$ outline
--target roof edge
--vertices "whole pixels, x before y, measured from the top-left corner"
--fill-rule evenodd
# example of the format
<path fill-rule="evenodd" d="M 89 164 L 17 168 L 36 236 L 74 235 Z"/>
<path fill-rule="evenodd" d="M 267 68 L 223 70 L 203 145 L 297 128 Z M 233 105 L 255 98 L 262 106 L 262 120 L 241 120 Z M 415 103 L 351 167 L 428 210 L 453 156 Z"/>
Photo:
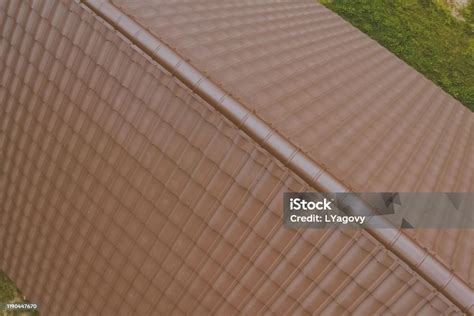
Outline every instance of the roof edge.
<path fill-rule="evenodd" d="M 195 93 L 241 129 L 257 143 L 274 156 L 288 168 L 316 189 L 325 192 L 353 192 L 350 187 L 334 177 L 323 167 L 289 141 L 245 106 L 213 82 L 204 74 L 193 66 L 162 41 L 133 20 L 107 0 L 76 0 L 83 4 L 121 33 Z M 370 234 L 450 300 L 465 313 L 474 314 L 474 291 L 463 280 L 425 249 L 420 246 L 400 230 L 395 228 L 377 229 L 373 225 L 375 221 L 387 221 L 379 217 L 373 217 L 371 228 L 366 229 Z M 375 214 L 371 207 L 359 198 L 359 204 L 364 205 L 364 211 L 369 210 Z"/>

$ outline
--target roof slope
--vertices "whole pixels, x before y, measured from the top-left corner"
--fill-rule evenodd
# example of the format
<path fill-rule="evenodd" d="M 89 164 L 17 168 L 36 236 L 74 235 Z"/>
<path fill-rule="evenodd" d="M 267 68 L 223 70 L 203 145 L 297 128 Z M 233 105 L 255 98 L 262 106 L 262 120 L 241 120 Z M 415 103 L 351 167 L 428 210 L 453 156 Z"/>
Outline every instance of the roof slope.
<path fill-rule="evenodd" d="M 312 230 L 298 231 L 283 229 L 280 220 L 280 194 L 285 191 L 312 190 L 307 184 L 220 114 L 118 33 L 75 2 L 66 0 L 12 1 L 0 5 L 0 100 L 2 105 L 0 119 L 0 225 L 1 265 L 18 283 L 28 297 L 40 304 L 42 313 L 49 315 L 89 314 L 122 315 L 160 313 L 175 314 L 220 312 L 224 314 L 243 312 L 254 314 L 267 312 L 305 314 L 376 314 L 448 314 L 461 312 L 446 297 L 364 231 Z"/>
<path fill-rule="evenodd" d="M 387 50 L 329 10 L 312 0 L 284 1 L 267 0 L 251 1 L 220 1 L 110 0 L 117 8 L 155 36 L 166 43 L 185 59 L 238 100 L 352 191 L 415 191 L 474 192 L 474 116 L 472 112 Z M 472 289 L 474 283 L 473 256 L 464 254 L 474 254 L 474 230 L 414 230 L 407 232 L 422 246 L 437 254 L 441 260 L 469 283 Z"/>
<path fill-rule="evenodd" d="M 474 191 L 474 116 L 472 112 L 377 43 L 326 8 L 312 0 L 284 1 L 269 0 L 249 1 L 232 0 L 222 1 L 111 0 L 117 7 L 170 46 L 243 103 L 276 129 L 350 187 L 359 192 Z"/>

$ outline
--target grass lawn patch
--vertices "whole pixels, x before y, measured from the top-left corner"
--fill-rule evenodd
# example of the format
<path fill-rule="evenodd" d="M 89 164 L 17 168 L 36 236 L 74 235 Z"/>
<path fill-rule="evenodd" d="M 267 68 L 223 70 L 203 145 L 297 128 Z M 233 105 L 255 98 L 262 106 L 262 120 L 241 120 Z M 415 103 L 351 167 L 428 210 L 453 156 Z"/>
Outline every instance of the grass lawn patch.
<path fill-rule="evenodd" d="M 0 270 L 0 304 L 13 303 L 18 303 L 16 304 L 25 303 L 29 302 L 22 296 L 20 292 L 11 280 L 7 276 L 7 275 Z M 2 307 L 0 310 L 0 316 L 8 316 L 12 315 L 19 316 L 26 316 L 39 315 L 39 311 L 28 311 L 10 310 L 6 310 Z"/>
<path fill-rule="evenodd" d="M 429 0 L 321 0 L 320 2 L 341 16 L 384 46 L 445 90 L 473 111 L 474 108 L 474 6 L 472 2 L 461 11 L 464 20 L 453 17 L 448 7 L 443 1 Z"/>

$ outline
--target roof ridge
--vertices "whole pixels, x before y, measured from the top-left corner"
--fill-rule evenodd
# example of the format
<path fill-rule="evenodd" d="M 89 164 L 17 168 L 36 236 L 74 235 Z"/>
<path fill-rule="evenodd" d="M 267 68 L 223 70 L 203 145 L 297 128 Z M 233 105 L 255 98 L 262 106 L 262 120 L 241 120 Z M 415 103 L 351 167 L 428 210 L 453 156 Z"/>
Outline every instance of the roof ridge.
<path fill-rule="evenodd" d="M 219 112 L 245 132 L 250 138 L 270 153 L 292 171 L 313 187 L 322 191 L 331 192 L 353 192 L 351 187 L 345 184 L 327 171 L 325 167 L 315 161 L 272 127 L 230 94 L 213 82 L 203 73 L 197 69 L 166 44 L 129 17 L 108 0 L 76 0 L 83 4 L 127 38 L 135 45 L 146 53 L 153 59 Z M 398 228 L 376 229 L 374 223 L 388 222 L 385 219 L 373 216 L 366 231 L 409 266 L 435 288 L 448 298 L 463 311 L 467 313 L 474 313 L 474 292 L 466 283 L 434 256 L 415 242 Z M 363 200 L 353 196 L 352 201 L 358 203 L 363 211 L 375 213 Z"/>

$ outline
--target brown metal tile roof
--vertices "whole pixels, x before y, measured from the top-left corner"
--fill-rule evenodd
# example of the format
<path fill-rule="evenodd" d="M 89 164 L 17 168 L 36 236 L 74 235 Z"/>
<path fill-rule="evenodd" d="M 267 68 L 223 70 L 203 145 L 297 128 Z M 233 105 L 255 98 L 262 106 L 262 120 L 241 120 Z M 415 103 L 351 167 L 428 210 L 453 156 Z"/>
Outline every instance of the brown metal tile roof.
<path fill-rule="evenodd" d="M 311 0 L 286 2 L 267 0 L 256 2 L 226 1 L 222 2 L 149 1 L 111 0 L 118 9 L 168 45 L 264 121 L 347 187 L 355 191 L 474 191 L 474 118 L 472 112 L 385 49 L 327 9 Z M 474 253 L 474 243 L 463 243 L 458 240 L 473 240 L 473 230 L 439 231 L 437 235 L 419 230 L 410 232 L 421 245 L 440 255 L 440 259 L 470 283 L 474 285 L 473 256 L 465 255 Z"/>
<path fill-rule="evenodd" d="M 298 231 L 284 229 L 281 224 L 281 192 L 314 189 L 222 115 L 117 32 L 75 2 L 64 0 L 31 2 L 12 1 L 0 8 L 0 95 L 2 114 L 0 120 L 0 201 L 3 213 L 0 218 L 1 268 L 8 272 L 27 296 L 40 304 L 45 315 L 84 314 L 123 315 L 140 314 L 230 313 L 361 314 L 449 314 L 461 312 L 451 301 L 365 231 L 312 230 Z M 272 10 L 263 4 L 247 9 L 248 14 Z M 212 13 L 205 2 L 198 9 Z M 282 9 L 292 5 L 281 1 Z"/>
<path fill-rule="evenodd" d="M 252 110 L 316 161 L 326 166 L 332 174 L 357 191 L 401 192 L 416 191 L 474 191 L 474 116 L 472 112 L 367 36 L 324 7 L 312 0 L 284 1 L 267 0 L 257 1 L 202 1 L 196 2 L 155 0 L 151 1 L 111 0 L 118 8 L 171 47 Z"/>

